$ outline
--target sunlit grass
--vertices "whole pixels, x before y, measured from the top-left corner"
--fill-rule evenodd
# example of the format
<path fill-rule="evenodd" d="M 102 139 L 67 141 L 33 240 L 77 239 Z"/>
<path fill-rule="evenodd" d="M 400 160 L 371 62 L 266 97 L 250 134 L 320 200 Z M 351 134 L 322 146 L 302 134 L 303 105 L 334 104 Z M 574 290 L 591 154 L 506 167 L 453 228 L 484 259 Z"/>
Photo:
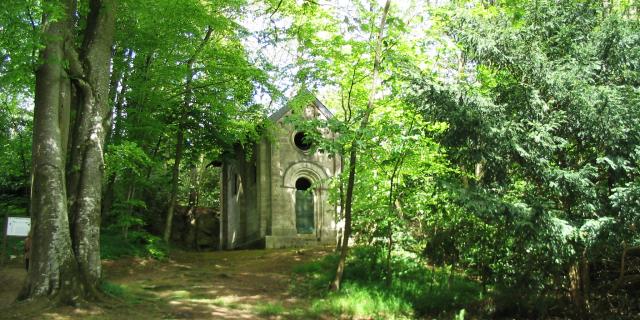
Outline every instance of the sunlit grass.
<path fill-rule="evenodd" d="M 258 315 L 266 317 L 277 316 L 283 314 L 285 311 L 285 309 L 281 304 L 277 303 L 269 303 L 255 307 L 255 310 Z"/>
<path fill-rule="evenodd" d="M 157 296 L 142 289 L 134 286 L 123 285 L 110 282 L 106 281 L 103 281 L 100 286 L 101 291 L 109 296 L 122 300 L 127 303 L 132 304 L 138 304 L 147 302 L 158 299 Z"/>
<path fill-rule="evenodd" d="M 334 275 L 337 262 L 337 256 L 331 256 L 321 260 L 303 265 L 295 269 L 296 278 L 293 282 L 291 290 L 294 294 L 312 299 L 311 306 L 304 314 L 306 318 L 321 318 L 327 315 L 337 318 L 407 319 L 417 317 L 451 318 L 459 314 L 461 310 L 477 304 L 482 298 L 481 285 L 449 269 L 439 268 L 427 268 L 417 257 L 409 255 L 395 256 L 392 264 L 394 272 L 392 286 L 386 284 L 386 271 L 380 253 L 369 249 L 365 250 L 354 249 L 347 265 L 341 290 L 337 293 L 327 292 L 327 287 Z"/>
<path fill-rule="evenodd" d="M 411 304 L 405 300 L 397 296 L 380 291 L 373 288 L 352 283 L 348 283 L 337 293 L 331 293 L 327 297 L 320 299 L 314 301 L 310 309 L 311 314 L 329 314 L 336 317 L 345 316 L 356 318 L 395 319 L 409 319 L 413 318 L 413 310 Z"/>
<path fill-rule="evenodd" d="M 177 291 L 173 291 L 169 294 L 168 299 L 177 300 L 183 300 L 188 299 L 191 297 L 191 293 L 189 291 L 181 290 L 175 290 Z"/>

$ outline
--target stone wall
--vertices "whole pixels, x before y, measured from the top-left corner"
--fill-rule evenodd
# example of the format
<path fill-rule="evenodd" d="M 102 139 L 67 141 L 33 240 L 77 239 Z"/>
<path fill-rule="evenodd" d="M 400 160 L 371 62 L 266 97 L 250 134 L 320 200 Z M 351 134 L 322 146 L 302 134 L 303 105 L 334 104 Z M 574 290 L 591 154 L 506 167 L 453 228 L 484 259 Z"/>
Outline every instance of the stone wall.
<path fill-rule="evenodd" d="M 219 249 L 220 217 L 219 211 L 213 208 L 199 207 L 191 208 L 187 206 L 177 206 L 172 227 L 172 242 L 178 243 L 182 246 L 195 249 Z"/>

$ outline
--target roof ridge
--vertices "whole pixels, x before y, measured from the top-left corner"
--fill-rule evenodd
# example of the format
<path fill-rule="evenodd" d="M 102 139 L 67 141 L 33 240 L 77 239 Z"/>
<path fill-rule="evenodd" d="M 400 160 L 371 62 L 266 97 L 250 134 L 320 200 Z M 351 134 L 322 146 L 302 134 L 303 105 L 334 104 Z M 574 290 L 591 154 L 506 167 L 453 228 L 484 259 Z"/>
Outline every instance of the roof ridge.
<path fill-rule="evenodd" d="M 314 99 L 311 103 L 327 118 L 333 118 L 333 113 L 313 94 L 305 89 L 306 92 L 312 95 Z M 270 115 L 268 118 L 274 122 L 280 120 L 285 114 L 291 110 L 288 103 Z"/>

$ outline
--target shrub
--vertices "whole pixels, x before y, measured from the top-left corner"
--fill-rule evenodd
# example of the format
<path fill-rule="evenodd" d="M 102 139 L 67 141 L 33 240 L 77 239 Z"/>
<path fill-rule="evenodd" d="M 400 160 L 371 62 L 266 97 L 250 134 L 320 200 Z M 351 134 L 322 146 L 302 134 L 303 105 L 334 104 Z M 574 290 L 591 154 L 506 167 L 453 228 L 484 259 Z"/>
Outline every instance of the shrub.
<path fill-rule="evenodd" d="M 128 237 L 126 238 L 119 233 L 112 231 L 103 231 L 101 235 L 101 252 L 102 258 L 110 259 L 114 259 L 127 256 L 149 257 L 161 260 L 167 257 L 168 248 L 164 242 L 158 237 L 144 231 L 140 231 L 130 232 Z"/>

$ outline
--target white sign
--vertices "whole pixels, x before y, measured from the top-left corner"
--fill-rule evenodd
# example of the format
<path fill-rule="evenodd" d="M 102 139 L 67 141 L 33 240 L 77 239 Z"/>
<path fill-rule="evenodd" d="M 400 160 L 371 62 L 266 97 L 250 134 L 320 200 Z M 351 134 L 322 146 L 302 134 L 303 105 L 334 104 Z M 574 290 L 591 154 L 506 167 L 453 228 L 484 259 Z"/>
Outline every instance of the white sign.
<path fill-rule="evenodd" d="M 8 217 L 7 230 L 6 236 L 27 236 L 30 230 L 31 222 L 30 218 L 26 217 Z"/>

